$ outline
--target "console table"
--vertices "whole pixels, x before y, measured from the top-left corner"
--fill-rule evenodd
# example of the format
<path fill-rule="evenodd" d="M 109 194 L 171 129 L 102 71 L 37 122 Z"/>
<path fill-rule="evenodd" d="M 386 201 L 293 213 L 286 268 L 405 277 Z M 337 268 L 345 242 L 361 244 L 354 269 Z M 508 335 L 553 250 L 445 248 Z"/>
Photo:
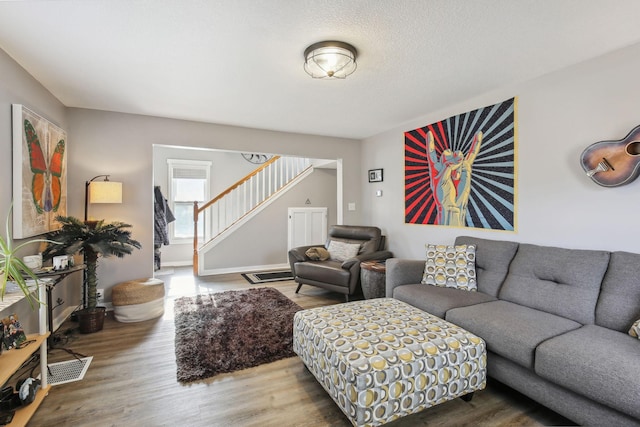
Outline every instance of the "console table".
<path fill-rule="evenodd" d="M 53 312 L 54 308 L 53 303 L 53 298 L 52 294 L 55 287 L 68 276 L 72 274 L 86 269 L 86 264 L 80 264 L 63 270 L 38 270 L 34 272 L 39 281 L 42 280 L 41 285 L 45 288 L 46 294 L 47 320 L 48 330 L 50 334 L 48 340 L 49 347 L 51 348 L 53 343 L 54 330 L 53 323 Z"/>

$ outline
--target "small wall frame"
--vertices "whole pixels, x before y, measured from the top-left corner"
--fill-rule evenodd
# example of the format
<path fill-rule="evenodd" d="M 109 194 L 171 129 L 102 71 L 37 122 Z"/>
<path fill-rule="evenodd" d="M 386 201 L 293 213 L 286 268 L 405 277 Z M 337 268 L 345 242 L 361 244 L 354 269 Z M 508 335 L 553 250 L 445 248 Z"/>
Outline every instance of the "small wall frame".
<path fill-rule="evenodd" d="M 383 169 L 373 169 L 368 171 L 368 178 L 369 182 L 382 182 L 383 180 Z"/>

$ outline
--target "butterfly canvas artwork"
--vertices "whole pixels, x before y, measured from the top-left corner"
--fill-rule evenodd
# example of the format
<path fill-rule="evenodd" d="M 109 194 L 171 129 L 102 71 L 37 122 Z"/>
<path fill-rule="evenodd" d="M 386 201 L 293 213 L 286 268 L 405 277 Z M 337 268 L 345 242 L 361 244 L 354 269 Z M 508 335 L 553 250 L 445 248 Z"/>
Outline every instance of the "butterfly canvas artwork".
<path fill-rule="evenodd" d="M 54 218 L 58 215 L 66 216 L 67 206 L 67 175 L 66 171 L 67 157 L 67 140 L 66 131 L 22 105 L 14 104 L 12 108 L 13 143 L 13 234 L 15 238 L 24 238 L 42 234 L 60 228 Z"/>

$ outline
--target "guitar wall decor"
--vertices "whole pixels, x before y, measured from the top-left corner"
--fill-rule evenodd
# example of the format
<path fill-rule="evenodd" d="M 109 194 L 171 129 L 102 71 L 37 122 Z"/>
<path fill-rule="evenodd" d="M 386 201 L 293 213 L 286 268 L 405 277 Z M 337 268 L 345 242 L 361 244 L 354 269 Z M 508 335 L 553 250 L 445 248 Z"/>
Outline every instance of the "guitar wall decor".
<path fill-rule="evenodd" d="M 640 126 L 636 126 L 623 140 L 611 141 L 603 141 L 595 143 L 587 147 L 583 152 L 581 156 L 581 164 L 588 177 L 598 184 L 605 187 L 613 187 L 628 184 L 637 178 L 640 171 Z"/>

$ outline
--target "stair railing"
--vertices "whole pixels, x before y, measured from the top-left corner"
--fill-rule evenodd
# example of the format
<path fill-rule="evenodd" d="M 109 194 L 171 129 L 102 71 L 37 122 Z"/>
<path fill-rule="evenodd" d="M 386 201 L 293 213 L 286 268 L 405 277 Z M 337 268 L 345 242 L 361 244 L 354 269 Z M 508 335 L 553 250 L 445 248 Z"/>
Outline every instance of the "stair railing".
<path fill-rule="evenodd" d="M 235 183 L 199 208 L 198 202 L 194 202 L 193 216 L 194 222 L 193 260 L 194 276 L 198 271 L 198 223 L 200 215 L 208 209 L 212 212 L 211 223 L 212 229 L 210 234 L 212 239 L 226 230 L 239 221 L 250 212 L 265 202 L 292 180 L 311 166 L 310 160 L 305 158 L 285 157 L 275 156 L 268 161 Z"/>

